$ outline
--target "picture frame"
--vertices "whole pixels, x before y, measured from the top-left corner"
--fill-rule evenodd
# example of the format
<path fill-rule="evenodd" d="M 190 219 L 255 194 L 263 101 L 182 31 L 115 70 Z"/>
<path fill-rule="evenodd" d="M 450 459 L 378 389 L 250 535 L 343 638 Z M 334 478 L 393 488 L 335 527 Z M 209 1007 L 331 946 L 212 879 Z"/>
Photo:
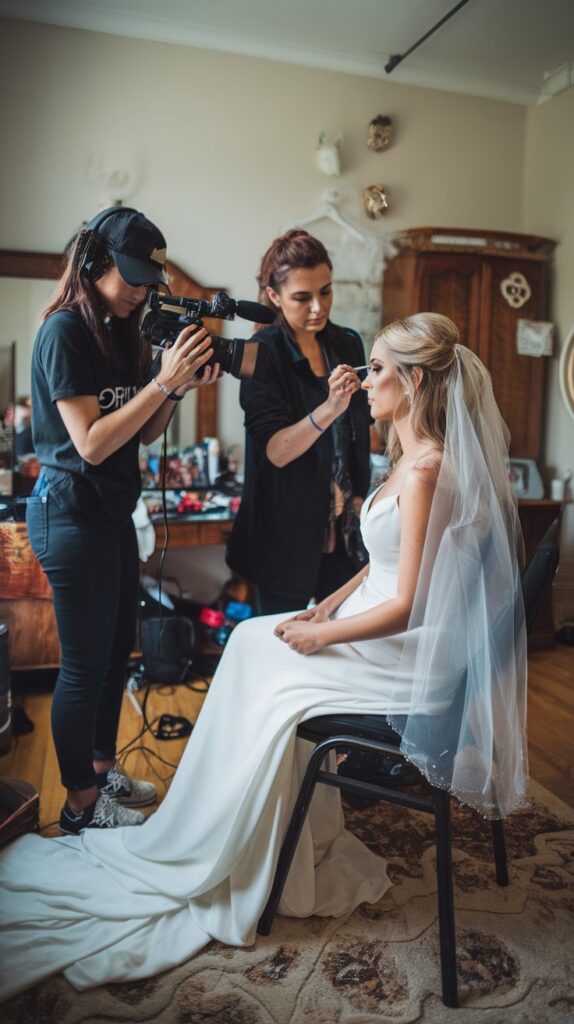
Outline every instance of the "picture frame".
<path fill-rule="evenodd" d="M 544 485 L 535 461 L 527 458 L 509 458 L 508 474 L 511 485 L 518 499 L 535 500 L 544 498 Z"/>

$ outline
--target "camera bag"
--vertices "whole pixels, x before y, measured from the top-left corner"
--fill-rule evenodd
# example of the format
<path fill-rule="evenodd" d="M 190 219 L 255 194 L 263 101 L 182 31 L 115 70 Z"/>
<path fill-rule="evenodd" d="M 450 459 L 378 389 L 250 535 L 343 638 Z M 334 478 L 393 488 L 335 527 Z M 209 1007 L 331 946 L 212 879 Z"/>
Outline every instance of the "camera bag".
<path fill-rule="evenodd" d="M 142 650 L 145 681 L 169 685 L 181 683 L 186 679 L 192 664 L 195 641 L 195 631 L 193 622 L 188 618 L 168 614 L 160 617 L 150 617 L 142 621 Z"/>

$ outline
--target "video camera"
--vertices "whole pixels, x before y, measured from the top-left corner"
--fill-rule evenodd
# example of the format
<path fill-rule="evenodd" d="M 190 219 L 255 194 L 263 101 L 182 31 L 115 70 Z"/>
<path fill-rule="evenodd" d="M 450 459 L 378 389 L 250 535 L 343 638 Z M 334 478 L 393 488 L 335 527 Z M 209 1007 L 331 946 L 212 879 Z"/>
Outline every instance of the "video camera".
<path fill-rule="evenodd" d="M 150 290 L 140 314 L 139 331 L 143 338 L 162 349 L 168 343 L 172 343 L 186 326 L 193 324 L 203 326 L 203 317 L 231 320 L 237 315 L 252 322 L 268 324 L 275 322 L 275 313 L 270 308 L 259 303 L 233 299 L 224 292 L 218 292 L 210 299 L 200 299 L 170 295 L 164 292 Z M 214 353 L 205 365 L 211 366 L 217 363 L 223 372 L 229 373 L 237 378 L 250 378 L 255 371 L 259 342 L 242 339 L 227 339 L 210 334 Z"/>

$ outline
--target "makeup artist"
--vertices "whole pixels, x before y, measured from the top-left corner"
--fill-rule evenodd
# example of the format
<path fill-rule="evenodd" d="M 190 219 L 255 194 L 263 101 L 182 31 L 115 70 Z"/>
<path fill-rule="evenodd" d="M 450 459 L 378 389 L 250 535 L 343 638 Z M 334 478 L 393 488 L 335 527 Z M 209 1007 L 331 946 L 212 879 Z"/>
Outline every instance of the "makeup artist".
<path fill-rule="evenodd" d="M 227 560 L 230 567 L 256 585 L 259 614 L 301 610 L 313 597 L 317 602 L 351 578 L 363 562 L 364 552 L 359 531 L 358 512 L 369 487 L 369 412 L 366 397 L 352 368 L 366 362 L 362 341 L 355 332 L 332 324 L 329 319 L 332 302 L 332 265 L 324 245 L 305 231 L 295 228 L 275 240 L 262 258 L 258 276 L 259 299 L 278 311 L 278 322 L 254 335 L 265 346 L 256 376 L 241 384 L 240 401 L 245 413 L 246 437 L 245 482 L 243 498 L 228 545 Z"/>

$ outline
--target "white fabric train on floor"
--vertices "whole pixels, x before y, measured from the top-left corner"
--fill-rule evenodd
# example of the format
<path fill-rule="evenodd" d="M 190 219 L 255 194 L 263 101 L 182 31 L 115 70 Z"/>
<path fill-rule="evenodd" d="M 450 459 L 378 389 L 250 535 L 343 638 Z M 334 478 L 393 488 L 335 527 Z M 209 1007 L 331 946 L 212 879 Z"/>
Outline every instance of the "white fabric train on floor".
<path fill-rule="evenodd" d="M 409 698 L 411 682 L 406 676 L 398 686 L 396 673 L 402 646 L 401 637 L 333 646 L 311 657 L 301 657 L 272 634 L 282 615 L 249 620 L 233 632 L 166 800 L 143 826 L 109 831 L 85 831 L 80 838 L 47 839 L 26 835 L 0 855 L 0 881 L 3 886 L 1 955 L 4 999 L 61 969 L 77 989 L 149 976 L 186 960 L 213 938 L 229 944 L 246 945 L 254 942 L 257 923 L 271 885 L 282 838 L 311 746 L 295 737 L 298 722 L 317 713 L 401 711 Z M 299 844 L 279 910 L 293 916 L 346 914 L 363 901 L 376 902 L 390 885 L 383 861 L 345 829 L 338 791 L 320 786 Z M 401 521 L 397 497 L 389 494 L 363 513 L 363 533 L 371 558 L 370 575 L 339 611 L 339 617 L 356 613 L 395 595 Z"/>

